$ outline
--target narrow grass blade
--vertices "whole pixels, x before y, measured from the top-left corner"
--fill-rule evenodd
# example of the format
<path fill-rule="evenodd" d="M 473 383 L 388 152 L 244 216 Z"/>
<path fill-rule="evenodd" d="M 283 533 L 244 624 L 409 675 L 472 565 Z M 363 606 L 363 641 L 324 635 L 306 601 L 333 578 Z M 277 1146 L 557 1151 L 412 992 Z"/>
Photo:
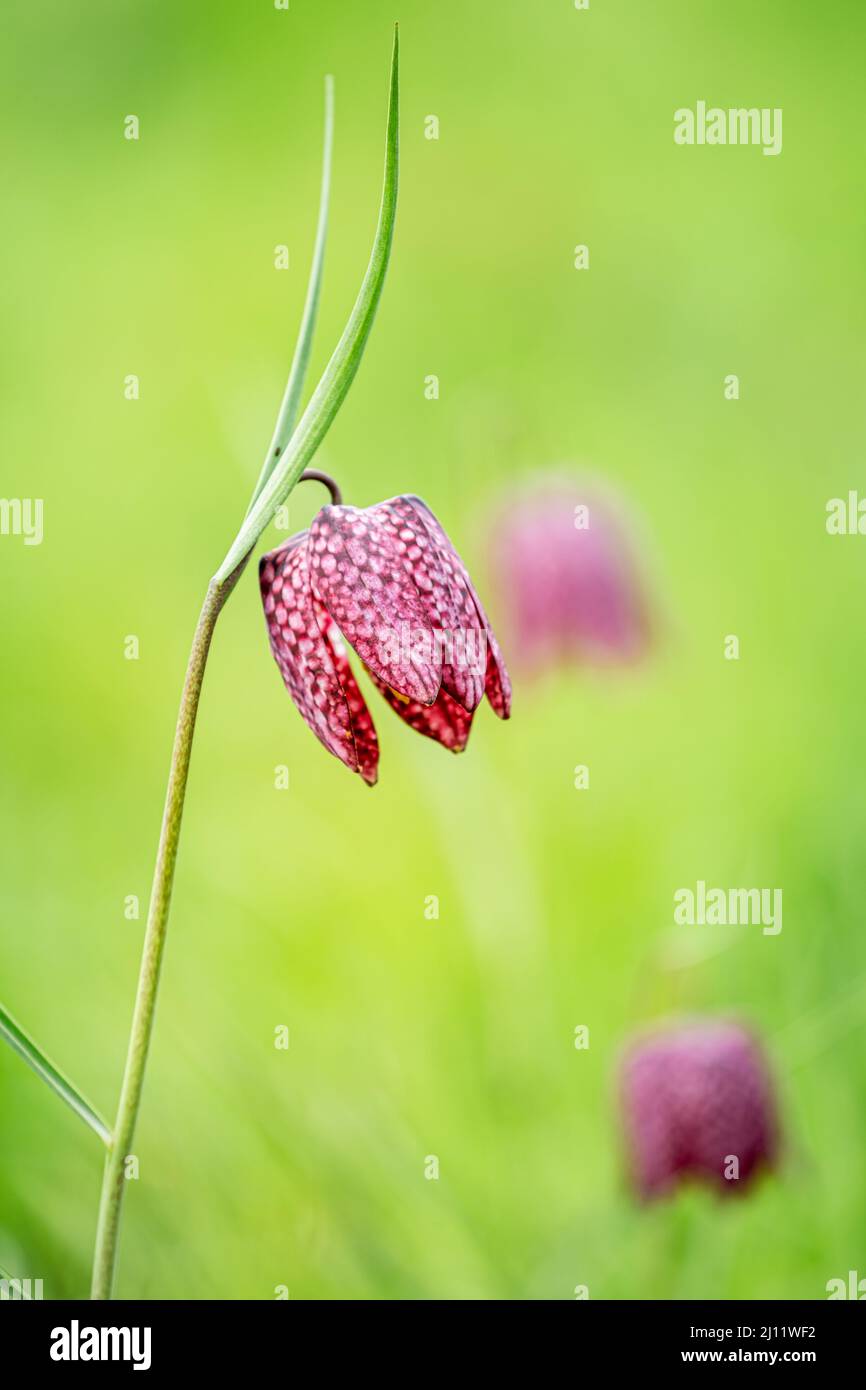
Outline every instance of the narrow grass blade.
<path fill-rule="evenodd" d="M 325 118 L 323 162 L 319 214 L 314 250 L 300 331 L 284 395 L 274 430 L 250 504 L 251 509 L 267 482 L 276 463 L 289 441 L 296 422 L 310 356 L 320 296 L 328 225 L 333 139 L 334 111 L 334 79 L 328 75 L 325 80 Z"/>
<path fill-rule="evenodd" d="M 111 1143 L 111 1130 L 106 1122 L 59 1069 L 53 1064 L 0 1004 L 0 1036 L 6 1040 L 12 1048 L 94 1131 L 107 1146 Z"/>
<path fill-rule="evenodd" d="M 23 1286 L 23 1282 L 15 1279 L 0 1265 L 0 1281 L 8 1285 L 17 1286 L 21 1289 L 18 1295 L 22 1301 L 33 1301 L 30 1293 L 24 1291 Z"/>
<path fill-rule="evenodd" d="M 370 333 L 383 288 L 392 244 L 397 204 L 399 141 L 398 125 L 399 65 L 399 37 L 395 29 L 386 138 L 384 182 L 378 222 L 371 256 L 359 294 L 341 338 L 315 391 L 295 431 L 248 515 L 214 579 L 221 585 L 246 557 L 317 451 L 354 380 Z"/>

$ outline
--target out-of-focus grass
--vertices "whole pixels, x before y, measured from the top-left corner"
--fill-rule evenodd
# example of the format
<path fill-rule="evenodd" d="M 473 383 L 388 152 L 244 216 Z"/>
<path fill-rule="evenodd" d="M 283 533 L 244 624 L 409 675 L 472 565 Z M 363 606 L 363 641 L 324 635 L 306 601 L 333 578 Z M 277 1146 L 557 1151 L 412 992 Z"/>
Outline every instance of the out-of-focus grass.
<path fill-rule="evenodd" d="M 365 364 L 322 457 L 358 504 L 410 489 L 425 495 L 481 575 L 485 506 L 512 479 L 570 458 L 597 470 L 644 514 L 667 632 L 654 661 L 642 672 L 564 675 L 518 691 L 510 726 L 482 711 L 465 758 L 453 759 L 375 707 L 383 749 L 380 786 L 370 793 L 323 752 L 296 715 L 270 659 L 252 575 L 221 620 L 201 713 L 154 1049 L 137 1143 L 141 1177 L 128 1194 L 118 1290 L 124 1296 L 269 1298 L 281 1283 L 296 1297 L 554 1297 L 587 1283 L 592 1297 L 821 1297 L 828 1279 L 864 1265 L 864 1001 L 862 737 L 864 541 L 825 535 L 825 500 L 857 486 L 862 448 L 863 210 L 852 152 L 863 145 L 859 5 L 666 3 L 572 7 L 405 2 L 403 30 L 403 187 L 393 268 Z M 123 919 L 125 895 L 147 896 L 179 683 L 202 588 L 233 534 L 270 431 L 300 312 L 315 220 L 323 73 L 336 74 L 338 111 L 333 218 L 317 364 L 324 362 L 358 286 L 376 218 L 392 5 L 294 4 L 290 9 L 164 3 L 10 8 L 3 47 L 8 210 L 3 225 L 3 495 L 45 498 L 45 544 L 0 539 L 3 593 L 2 999 L 105 1111 L 114 1110 L 143 926 Z M 780 1084 L 789 1145 L 782 1171 L 744 1199 L 723 1204 L 696 1192 L 644 1212 L 624 1192 L 615 1120 L 615 1059 L 629 1030 L 669 1011 L 738 1011 L 766 1036 Z M 86 1290 L 100 1172 L 98 1144 L 11 1055 L 0 1054 L 0 1262 L 59 1296 Z M 748 927 L 723 938 L 672 927 L 672 891 L 697 880 L 783 887 L 785 929 L 774 939 Z M 675 148 L 671 112 L 696 100 L 784 107 L 784 152 Z M 292 525 L 304 526 L 321 499 L 308 487 L 292 499 Z M 575 243 L 591 245 L 590 273 L 571 269 Z M 575 763 L 590 764 L 591 790 L 572 789 Z M 726 373 L 741 375 L 741 400 L 722 399 Z M 740 635 L 740 663 L 721 658 L 728 632 Z M 142 119 L 138 144 L 121 138 L 128 112 Z M 291 271 L 272 269 L 278 242 L 291 246 Z M 141 375 L 141 400 L 122 398 L 128 372 Z M 427 113 L 441 117 L 440 142 L 422 136 Z M 139 635 L 140 661 L 122 659 L 126 634 Z M 440 375 L 440 401 L 424 400 L 426 374 Z M 588 1052 L 571 1045 L 577 1023 L 592 1030 Z M 289 1052 L 273 1048 L 276 1025 L 291 1028 Z M 429 893 L 441 897 L 438 924 L 423 917 Z M 290 766 L 291 790 L 273 789 L 279 763 Z M 429 1154 L 440 1160 L 439 1182 L 423 1178 Z"/>

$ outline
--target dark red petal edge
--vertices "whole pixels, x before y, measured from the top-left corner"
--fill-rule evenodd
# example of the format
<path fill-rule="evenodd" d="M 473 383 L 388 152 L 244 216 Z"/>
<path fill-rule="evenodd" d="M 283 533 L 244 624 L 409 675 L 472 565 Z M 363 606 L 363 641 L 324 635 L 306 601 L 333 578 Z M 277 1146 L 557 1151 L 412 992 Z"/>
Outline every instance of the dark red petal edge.
<path fill-rule="evenodd" d="M 401 697 L 372 673 L 368 672 L 375 685 L 393 710 L 415 731 L 437 742 L 450 751 L 460 753 L 466 748 L 474 716 L 442 688 L 433 706 L 424 705 Z"/>

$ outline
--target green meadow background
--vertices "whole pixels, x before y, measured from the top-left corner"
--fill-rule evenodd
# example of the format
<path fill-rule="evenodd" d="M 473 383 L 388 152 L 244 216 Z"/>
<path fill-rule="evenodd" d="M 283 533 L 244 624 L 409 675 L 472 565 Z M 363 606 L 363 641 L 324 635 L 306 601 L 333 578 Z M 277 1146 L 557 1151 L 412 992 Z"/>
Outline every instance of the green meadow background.
<path fill-rule="evenodd" d="M 567 463 L 604 479 L 642 520 L 642 557 L 660 624 L 654 655 L 640 669 L 560 672 L 532 685 L 517 672 L 511 724 L 482 709 L 460 760 L 401 726 L 369 687 L 383 752 L 373 792 L 326 754 L 296 713 L 270 656 L 253 572 L 248 573 L 221 620 L 203 695 L 154 1043 L 124 1216 L 118 1296 L 132 1298 L 311 1299 L 570 1299 L 585 1284 L 592 1298 L 824 1298 L 828 1279 L 866 1272 L 866 883 L 863 715 L 866 539 L 826 534 L 825 503 L 864 482 L 863 4 L 840 0 L 596 0 L 582 13 L 568 0 L 309 0 L 236 2 L 7 0 L 0 38 L 4 180 L 0 355 L 2 496 L 44 498 L 44 544 L 0 536 L 2 750 L 0 998 L 103 1111 L 113 1115 L 125 1049 L 179 688 L 199 602 L 237 527 L 272 428 L 302 307 L 318 200 L 324 74 L 335 74 L 337 115 L 331 235 L 313 371 L 323 368 L 366 266 L 378 205 L 392 21 L 402 22 L 402 184 L 393 266 L 360 375 L 319 458 L 357 505 L 417 490 L 444 521 L 501 620 L 503 607 L 485 579 L 487 518 L 514 482 Z M 776 1074 L 787 1144 L 779 1173 L 730 1202 L 693 1190 L 644 1211 L 624 1185 L 614 1083 L 620 1049 L 633 1030 L 678 1014 L 736 1015 L 762 1033 Z M 86 1295 L 102 1162 L 98 1141 L 7 1048 L 0 1049 L 0 1264 L 56 1297 Z M 714 885 L 782 887 L 784 930 L 674 928 L 673 892 L 701 878 Z M 697 102 L 784 108 L 784 149 L 675 147 L 673 111 Z M 310 485 L 292 495 L 292 529 L 305 527 L 324 497 Z M 575 244 L 590 246 L 590 270 L 573 269 Z M 140 141 L 122 138 L 126 114 L 140 117 Z M 573 789 L 575 764 L 590 766 L 590 789 Z M 739 636 L 740 661 L 723 659 L 725 635 Z M 740 375 L 740 400 L 723 398 L 727 374 Z M 124 918 L 128 894 L 140 895 L 142 920 Z M 273 269 L 278 243 L 290 246 L 290 270 Z M 128 373 L 140 376 L 140 400 L 123 398 Z M 437 374 L 441 399 L 425 400 L 424 377 Z M 139 637 L 140 660 L 123 659 L 127 635 Z M 424 919 L 427 895 L 440 897 L 439 921 Z M 440 118 L 439 141 L 423 138 L 428 114 Z"/>

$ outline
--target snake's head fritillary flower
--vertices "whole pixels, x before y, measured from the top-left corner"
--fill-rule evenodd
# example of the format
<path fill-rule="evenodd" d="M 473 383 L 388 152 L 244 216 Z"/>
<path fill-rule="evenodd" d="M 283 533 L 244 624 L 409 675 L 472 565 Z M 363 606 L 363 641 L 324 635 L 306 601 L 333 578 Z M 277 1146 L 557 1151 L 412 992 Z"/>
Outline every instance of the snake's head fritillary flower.
<path fill-rule="evenodd" d="M 777 1123 L 773 1089 L 764 1056 L 755 1039 L 738 1024 L 703 1021 L 660 1031 L 634 1043 L 624 1059 L 621 1077 L 621 1092 L 631 1179 L 639 1195 L 646 1200 L 666 1193 L 688 1178 L 702 1180 L 725 1192 L 743 1191 L 761 1167 L 773 1164 L 777 1148 Z"/>
<path fill-rule="evenodd" d="M 650 633 L 644 587 L 638 572 L 630 528 L 621 507 L 598 486 L 555 475 L 511 492 L 492 526 L 491 558 L 494 584 L 514 648 L 527 670 L 535 672 L 563 661 L 596 664 L 634 661 L 644 653 Z"/>
<path fill-rule="evenodd" d="M 363 509 L 339 504 L 323 507 L 308 530 L 261 558 L 260 585 L 272 652 L 288 689 L 303 717 L 327 749 L 372 786 L 377 778 L 378 742 L 373 721 L 348 661 L 347 646 L 353 648 L 389 705 L 413 728 L 455 752 L 465 749 L 475 711 L 485 694 L 499 718 L 510 717 L 511 687 L 501 654 L 466 568 L 436 518 L 418 497 L 400 496 Z"/>

